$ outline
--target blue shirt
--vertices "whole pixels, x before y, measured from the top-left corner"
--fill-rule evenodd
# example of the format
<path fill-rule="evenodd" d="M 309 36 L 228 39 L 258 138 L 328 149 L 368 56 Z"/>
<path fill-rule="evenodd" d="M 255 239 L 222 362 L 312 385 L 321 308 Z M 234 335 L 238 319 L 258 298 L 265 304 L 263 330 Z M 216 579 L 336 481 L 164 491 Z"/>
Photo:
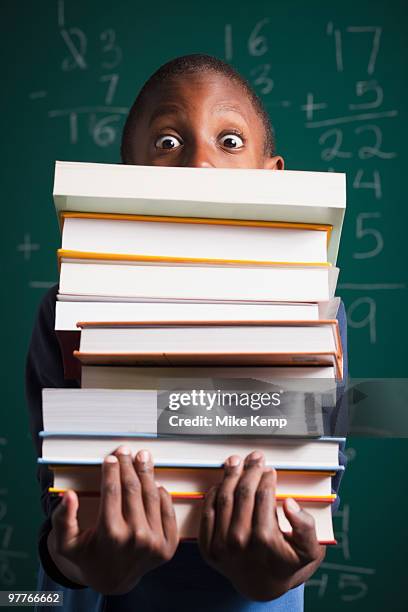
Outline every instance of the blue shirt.
<path fill-rule="evenodd" d="M 52 484 L 52 474 L 45 465 L 37 465 L 37 475 L 41 489 L 41 502 L 46 518 L 40 529 L 38 550 L 40 559 L 37 590 L 63 590 L 64 596 L 63 612 L 171 612 L 175 611 L 250 612 L 302 612 L 303 606 L 304 584 L 291 590 L 278 599 L 268 602 L 253 602 L 241 596 L 227 579 L 204 562 L 195 543 L 185 542 L 180 544 L 172 560 L 145 575 L 134 589 L 125 595 L 105 596 L 89 588 L 77 585 L 68 580 L 58 569 L 49 555 L 46 542 L 51 526 L 51 515 L 59 500 L 48 495 L 48 489 Z M 46 387 L 79 387 L 77 382 L 64 379 L 63 363 L 57 338 L 54 331 L 56 294 L 58 289 L 57 284 L 47 292 L 40 305 L 33 331 L 26 364 L 26 396 L 30 419 L 31 432 L 38 456 L 41 457 L 41 441 L 37 433 L 43 429 L 42 412 L 42 389 Z M 347 359 L 346 319 L 344 305 L 340 304 L 338 317 L 344 356 L 344 382 L 338 388 L 338 395 L 342 398 L 348 373 Z M 332 414 L 331 433 L 337 435 L 345 435 L 345 402 L 338 402 L 339 410 Z M 333 491 L 338 492 L 341 475 L 340 471 L 333 480 Z M 339 451 L 339 463 L 345 466 L 345 455 Z M 333 512 L 338 508 L 339 499 L 333 506 Z M 39 611 L 43 608 L 39 604 L 35 609 Z"/>

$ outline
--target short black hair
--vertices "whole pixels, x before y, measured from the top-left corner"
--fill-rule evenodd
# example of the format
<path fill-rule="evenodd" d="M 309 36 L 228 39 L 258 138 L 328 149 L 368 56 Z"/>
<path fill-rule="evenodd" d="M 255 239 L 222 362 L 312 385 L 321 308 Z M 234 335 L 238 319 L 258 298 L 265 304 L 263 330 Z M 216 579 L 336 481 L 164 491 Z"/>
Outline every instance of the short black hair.
<path fill-rule="evenodd" d="M 264 153 L 271 156 L 275 155 L 275 139 L 271 122 L 262 102 L 245 78 L 240 75 L 231 65 L 216 57 L 204 54 L 191 54 L 172 59 L 160 67 L 150 77 L 143 86 L 129 112 L 122 132 L 121 149 L 122 162 L 126 163 L 129 158 L 130 138 L 133 126 L 144 107 L 147 95 L 154 87 L 163 83 L 169 78 L 180 75 L 212 72 L 213 73 L 220 74 L 232 80 L 240 86 L 248 97 L 262 122 L 265 134 Z"/>

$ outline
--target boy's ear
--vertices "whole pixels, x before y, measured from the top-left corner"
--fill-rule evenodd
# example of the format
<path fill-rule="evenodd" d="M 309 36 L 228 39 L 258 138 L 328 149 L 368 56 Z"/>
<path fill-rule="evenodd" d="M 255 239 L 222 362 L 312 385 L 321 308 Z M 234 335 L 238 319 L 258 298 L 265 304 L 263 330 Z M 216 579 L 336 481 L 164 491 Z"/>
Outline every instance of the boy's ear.
<path fill-rule="evenodd" d="M 277 170 L 283 170 L 284 168 L 284 159 L 280 156 L 273 156 L 271 157 L 266 157 L 264 161 L 264 169 Z"/>

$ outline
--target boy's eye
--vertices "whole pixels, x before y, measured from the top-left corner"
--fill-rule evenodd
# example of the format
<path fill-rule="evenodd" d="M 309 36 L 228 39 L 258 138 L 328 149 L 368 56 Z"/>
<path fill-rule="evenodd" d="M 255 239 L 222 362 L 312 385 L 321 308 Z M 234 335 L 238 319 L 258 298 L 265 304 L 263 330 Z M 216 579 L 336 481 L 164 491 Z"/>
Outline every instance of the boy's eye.
<path fill-rule="evenodd" d="M 159 149 L 174 149 L 178 147 L 182 144 L 180 140 L 176 137 L 172 135 L 163 135 L 157 139 L 155 143 L 155 147 Z"/>
<path fill-rule="evenodd" d="M 220 140 L 222 145 L 223 146 L 230 149 L 239 149 L 243 147 L 244 145 L 243 139 L 237 134 L 231 133 L 227 134 L 224 134 L 221 138 Z"/>

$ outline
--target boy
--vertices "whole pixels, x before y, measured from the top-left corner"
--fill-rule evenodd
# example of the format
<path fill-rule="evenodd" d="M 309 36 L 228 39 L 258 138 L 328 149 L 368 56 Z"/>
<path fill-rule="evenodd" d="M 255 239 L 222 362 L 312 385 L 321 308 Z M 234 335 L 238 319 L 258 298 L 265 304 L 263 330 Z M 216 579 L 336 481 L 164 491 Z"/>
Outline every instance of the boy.
<path fill-rule="evenodd" d="M 133 459 L 127 448 L 121 447 L 105 459 L 102 467 L 101 508 L 95 529 L 80 533 L 76 519 L 78 499 L 74 491 L 67 491 L 62 502 L 48 499 L 47 489 L 51 482 L 51 474 L 45 467 L 39 468 L 43 504 L 47 517 L 40 534 L 39 552 L 42 564 L 39 589 L 64 589 L 66 609 L 85 610 L 181 610 L 185 609 L 230 611 L 281 610 L 299 611 L 303 609 L 303 584 L 315 571 L 324 557 L 325 549 L 317 541 L 312 517 L 293 500 L 285 500 L 284 510 L 293 530 L 291 535 L 283 535 L 278 527 L 275 512 L 276 471 L 265 468 L 263 455 L 255 451 L 244 459 L 237 456 L 226 458 L 222 482 L 208 492 L 204 503 L 198 544 L 178 544 L 177 528 L 170 495 L 154 481 L 153 458 L 142 448 Z M 259 100 L 246 82 L 227 64 L 210 56 L 194 55 L 176 59 L 162 66 L 145 84 L 131 109 L 123 132 L 121 149 L 122 161 L 127 164 L 178 166 L 284 169 L 283 159 L 275 154 L 273 135 L 269 120 Z M 56 290 L 55 286 L 43 300 L 32 338 L 27 363 L 27 393 L 33 437 L 40 455 L 38 432 L 42 427 L 41 392 L 42 387 L 77 386 L 77 382 L 64 380 L 60 353 L 53 329 Z M 344 352 L 346 356 L 344 309 L 342 305 L 339 316 Z"/>

